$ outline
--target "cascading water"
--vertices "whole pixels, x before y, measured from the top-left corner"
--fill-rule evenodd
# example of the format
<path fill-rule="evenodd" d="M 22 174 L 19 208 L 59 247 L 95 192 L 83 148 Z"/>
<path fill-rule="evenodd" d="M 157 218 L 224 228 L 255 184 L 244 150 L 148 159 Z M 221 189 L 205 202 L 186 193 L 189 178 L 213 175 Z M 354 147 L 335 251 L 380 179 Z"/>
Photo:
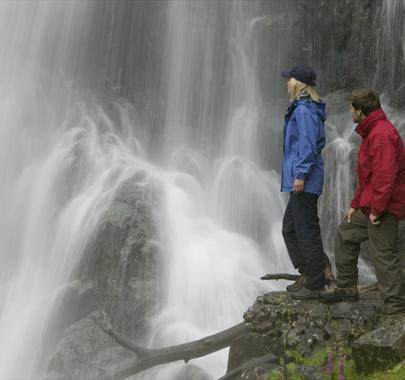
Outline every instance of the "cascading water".
<path fill-rule="evenodd" d="M 209 80 L 213 75 L 214 35 L 208 35 L 203 42 L 197 28 L 210 29 L 214 27 L 212 19 L 206 16 L 219 5 L 208 2 L 178 2 L 169 3 L 169 27 L 173 23 L 173 35 L 168 38 L 175 46 L 169 45 L 171 67 L 175 72 L 169 77 L 175 81 L 173 88 L 169 87 L 169 108 L 166 120 L 166 129 L 169 139 L 177 139 L 170 160 L 172 170 L 190 170 L 186 173 L 177 171 L 165 174 L 166 192 L 166 222 L 163 226 L 169 255 L 166 260 L 168 283 L 166 307 L 153 323 L 153 346 L 172 345 L 206 336 L 239 322 L 243 311 L 255 296 L 267 288 L 256 276 L 270 266 L 266 262 L 265 248 L 274 248 L 271 254 L 273 258 L 283 249 L 274 249 L 280 238 L 270 234 L 272 226 L 278 227 L 284 201 L 279 194 L 279 179 L 276 173 L 262 171 L 258 158 L 257 132 L 260 104 L 255 74 L 252 33 L 256 21 L 249 13 L 249 7 L 238 1 L 230 5 L 229 19 L 231 40 L 232 63 L 231 90 L 229 104 L 229 114 L 224 129 L 225 139 L 219 146 L 219 158 L 203 156 L 206 150 L 194 151 L 190 147 L 200 148 L 198 144 L 188 142 L 190 130 L 185 127 L 191 123 L 190 118 L 193 109 L 189 93 L 198 86 L 201 105 L 196 109 L 206 117 L 205 110 L 209 106 L 211 86 Z M 215 379 L 225 372 L 227 350 L 194 361 Z M 142 378 L 177 378 L 181 364 L 143 374 Z M 270 267 L 274 270 L 281 270 L 289 267 L 286 253 Z M 196 73 L 196 55 L 201 54 L 199 43 L 204 52 L 204 71 L 200 74 Z M 176 36 L 184 42 L 179 46 Z M 204 139 L 204 130 L 198 137 Z M 177 148 L 186 146 L 187 150 Z"/>
<path fill-rule="evenodd" d="M 269 266 L 263 252 L 265 247 L 279 248 L 279 238 L 268 233 L 280 218 L 283 202 L 278 192 L 277 174 L 263 171 L 257 159 L 258 91 L 254 74 L 255 67 L 247 52 L 255 22 L 240 3 L 232 4 L 229 22 L 236 18 L 232 48 L 234 73 L 230 81 L 233 94 L 223 130 L 227 138 L 217 146 L 217 158 L 207 149 L 201 147 L 201 141 L 208 143 L 217 132 L 207 129 L 212 87 L 210 79 L 216 71 L 214 59 L 218 44 L 213 33 L 206 40 L 194 21 L 203 15 L 200 27 L 210 28 L 212 12 L 217 12 L 220 5 L 207 2 L 171 2 L 167 5 L 168 32 L 164 78 L 168 80 L 167 110 L 164 118 L 166 142 L 159 158 L 169 163 L 159 169 L 142 160 L 144 147 L 137 137 L 134 122 L 117 100 L 114 106 L 122 116 L 120 125 L 108 115 L 108 111 L 91 90 L 86 92 L 68 76 L 73 74 L 68 70 L 69 54 L 75 55 L 76 39 L 87 30 L 86 21 L 91 15 L 94 3 L 62 3 L 56 6 L 49 2 L 9 4 L 2 4 L 2 31 L 13 30 L 14 50 L 8 51 L 8 34 L 4 32 L 1 46 L 6 57 L 1 84 L 8 101 L 2 103 L 2 124 L 1 172 L 4 185 L 1 190 L 2 216 L 1 220 L 2 280 L 0 326 L 1 336 L 0 351 L 1 357 L 0 378 L 31 378 L 45 372 L 50 353 L 40 347 L 51 338 L 47 334 L 48 318 L 59 318 L 55 309 L 60 293 L 72 279 L 83 254 L 120 184 L 142 169 L 159 179 L 165 195 L 161 229 L 164 244 L 167 290 L 163 309 L 152 322 L 150 345 L 168 345 L 195 339 L 220 330 L 240 321 L 242 313 L 259 293 L 269 288 L 257 279 Z M 225 372 L 226 351 L 197 361 L 213 378 Z M 180 366 L 168 366 L 162 370 L 146 373 L 144 377 L 175 378 Z M 204 55 L 203 73 L 196 73 L 195 66 L 202 51 Z M 62 28 L 51 41 L 49 33 L 59 22 Z M 272 266 L 276 270 L 288 264 L 285 256 Z M 200 115 L 199 128 L 189 129 L 195 122 L 195 113 Z M 200 90 L 197 108 L 191 93 Z M 9 25 L 13 17 L 17 19 L 16 26 Z"/>
<path fill-rule="evenodd" d="M 0 340 L 0 379 L 36 379 L 63 367 L 53 353 L 63 351 L 63 334 L 67 328 L 94 310 L 107 309 L 117 329 L 145 345 L 157 347 L 181 343 L 214 333 L 241 321 L 244 310 L 271 285 L 257 279 L 266 272 L 292 271 L 281 236 L 281 222 L 285 201 L 279 190 L 279 166 L 285 87 L 279 76 L 280 64 L 311 53 L 308 40 L 302 53 L 296 54 L 302 34 L 297 26 L 305 12 L 307 1 L 177 1 L 89 2 L 51 1 L 1 2 L 0 7 L 0 88 L 4 98 L 0 103 Z M 353 158 L 356 142 L 348 112 L 342 106 L 343 95 L 338 93 L 327 97 L 333 109 L 328 124 L 329 143 L 325 150 L 326 172 L 331 173 L 321 205 L 321 217 L 326 249 L 330 253 L 334 231 L 349 200 L 353 185 Z M 217 378 L 225 372 L 227 350 L 194 361 L 192 368 L 177 363 L 153 369 L 136 376 L 141 379 Z M 102 299 L 76 313 L 65 309 L 67 291 L 84 284 Z M 117 246 L 125 232 L 131 208 L 149 215 L 158 228 L 141 228 L 121 246 Z M 161 276 L 157 280 L 137 263 L 139 250 L 148 258 L 149 247 L 157 247 Z M 86 370 L 106 363 L 84 358 L 83 370 L 67 366 L 64 377 L 98 377 Z M 131 183 L 143 195 L 156 185 L 159 189 L 159 202 L 143 204 L 146 198 L 131 198 Z M 384 7 L 391 26 L 387 34 L 398 28 L 396 14 L 402 3 Z M 140 322 L 131 314 L 140 303 L 144 309 L 138 318 L 151 318 Z M 160 293 L 144 292 L 141 281 Z M 102 239 L 109 227 L 112 232 L 108 241 Z M 89 262 L 101 272 L 91 273 Z M 108 252 L 118 255 L 118 266 Z M 135 309 L 124 309 L 129 302 Z"/>
<path fill-rule="evenodd" d="M 87 103 L 86 96 L 79 95 L 66 77 L 72 42 L 77 36 L 75 31 L 82 31 L 89 4 L 40 2 L 36 3 L 28 1 L 19 3 L 9 2 L 0 4 L 2 64 L 0 86 L 5 99 L 1 103 L 1 135 L 0 172 L 2 183 L 0 194 L 0 207 L 2 211 L 0 221 L 1 272 L 0 313 L 0 379 L 35 378 L 45 372 L 49 359 L 41 357 L 43 342 L 48 339 L 46 333 L 59 290 L 68 283 L 86 245 L 93 234 L 117 187 L 140 169 L 153 172 L 150 166 L 138 160 L 139 150 L 130 130 L 123 128 L 118 138 L 116 128 L 96 99 Z M 117 112 L 123 115 L 122 127 L 130 127 L 125 121 L 125 108 L 117 106 Z"/>

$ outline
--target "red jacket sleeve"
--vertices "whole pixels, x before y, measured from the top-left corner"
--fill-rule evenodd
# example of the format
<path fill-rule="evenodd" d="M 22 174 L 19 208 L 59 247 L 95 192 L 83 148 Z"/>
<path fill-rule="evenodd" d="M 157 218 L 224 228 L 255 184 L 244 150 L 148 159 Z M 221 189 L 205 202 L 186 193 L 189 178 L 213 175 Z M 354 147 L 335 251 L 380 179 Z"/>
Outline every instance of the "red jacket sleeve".
<path fill-rule="evenodd" d="M 355 194 L 351 202 L 351 207 L 355 209 L 359 208 L 360 195 L 361 191 L 359 186 L 358 185 L 355 191 Z"/>
<path fill-rule="evenodd" d="M 385 210 L 387 205 L 390 200 L 398 170 L 398 166 L 396 158 L 396 151 L 393 142 L 386 136 L 380 135 L 376 135 L 371 142 L 370 150 L 372 155 L 372 176 L 371 180 L 372 190 L 372 204 L 371 213 L 375 215 L 379 215 Z"/>

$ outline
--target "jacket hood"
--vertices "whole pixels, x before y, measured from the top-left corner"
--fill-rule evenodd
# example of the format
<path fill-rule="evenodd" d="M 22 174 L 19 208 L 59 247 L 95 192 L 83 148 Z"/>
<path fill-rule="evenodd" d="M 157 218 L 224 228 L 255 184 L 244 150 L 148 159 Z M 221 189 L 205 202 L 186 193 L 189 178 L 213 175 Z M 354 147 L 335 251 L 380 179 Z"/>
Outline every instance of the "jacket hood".
<path fill-rule="evenodd" d="M 369 133 L 379 120 L 387 120 L 386 116 L 382 108 L 380 108 L 374 111 L 373 111 L 359 123 L 355 130 L 360 136 L 364 137 L 368 135 Z"/>
<path fill-rule="evenodd" d="M 326 119 L 326 114 L 325 110 L 327 104 L 322 101 L 316 102 L 317 101 L 305 100 L 298 100 L 295 102 L 296 106 L 301 105 L 308 107 L 312 112 L 316 112 L 323 121 L 327 120 Z"/>

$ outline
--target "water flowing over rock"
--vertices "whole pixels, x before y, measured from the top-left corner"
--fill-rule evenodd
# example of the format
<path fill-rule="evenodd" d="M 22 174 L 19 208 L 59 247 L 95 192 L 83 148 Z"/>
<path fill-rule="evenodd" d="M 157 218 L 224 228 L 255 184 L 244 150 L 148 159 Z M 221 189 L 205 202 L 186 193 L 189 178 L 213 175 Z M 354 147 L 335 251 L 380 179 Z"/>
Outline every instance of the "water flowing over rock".
<path fill-rule="evenodd" d="M 96 288 L 104 297 L 103 302 L 99 305 L 112 317 L 114 326 L 130 335 L 138 334 L 145 328 L 145 324 L 161 301 L 159 294 L 161 294 L 161 250 L 157 228 L 158 218 L 156 211 L 162 194 L 157 184 L 147 177 L 147 173 L 140 173 L 120 184 L 115 196 L 107 210 L 103 216 L 94 238 L 85 250 L 79 268 L 78 276 L 82 279 L 91 280 Z"/>
<path fill-rule="evenodd" d="M 118 358 L 126 355 L 94 323 L 88 314 L 97 310 L 102 310 L 108 315 L 115 330 L 123 332 L 126 336 L 141 337 L 147 326 L 148 321 L 162 303 L 161 262 L 161 249 L 159 245 L 157 227 L 158 217 L 155 213 L 158 204 L 161 200 L 162 194 L 157 183 L 144 172 L 140 172 L 121 183 L 102 217 L 99 227 L 85 250 L 76 274 L 77 279 L 66 286 L 60 299 L 63 319 L 58 322 L 65 324 L 53 327 L 58 331 L 63 331 L 65 326 L 75 323 L 66 330 L 49 366 L 50 376 L 60 373 L 72 379 L 95 377 L 100 375 L 99 368 L 106 358 Z"/>
<path fill-rule="evenodd" d="M 57 350 L 50 360 L 49 371 L 45 379 L 54 380 L 61 379 L 72 380 L 80 378 L 98 378 L 103 374 L 102 367 L 112 363 L 118 363 L 123 360 L 132 358 L 133 355 L 118 345 L 99 328 L 91 317 L 91 313 L 88 318 L 85 318 L 72 325 L 66 330 Z"/>

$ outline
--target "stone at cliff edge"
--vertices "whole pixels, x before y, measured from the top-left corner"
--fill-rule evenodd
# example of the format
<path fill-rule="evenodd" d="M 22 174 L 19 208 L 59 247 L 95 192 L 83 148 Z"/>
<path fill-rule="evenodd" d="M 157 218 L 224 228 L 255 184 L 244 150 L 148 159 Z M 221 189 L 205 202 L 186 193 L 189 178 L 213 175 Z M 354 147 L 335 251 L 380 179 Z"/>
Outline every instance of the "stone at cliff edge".
<path fill-rule="evenodd" d="M 405 316 L 393 316 L 383 323 L 381 326 L 357 339 L 352 346 L 353 357 L 355 361 L 357 370 L 363 373 L 371 373 L 376 370 L 386 369 L 395 365 L 405 358 Z"/>
<path fill-rule="evenodd" d="M 244 316 L 245 324 L 249 331 L 246 335 L 234 340 L 230 347 L 228 366 L 229 374 L 253 359 L 273 354 L 279 357 L 279 362 L 286 372 L 286 363 L 295 362 L 295 370 L 303 379 L 326 379 L 327 352 L 332 350 L 337 358 L 340 352 L 347 354 L 347 361 L 353 356 L 358 372 L 384 370 L 397 364 L 405 358 L 405 315 L 392 319 L 386 322 L 380 314 L 381 302 L 378 292 L 362 293 L 359 301 L 325 304 L 318 301 L 303 301 L 293 300 L 287 292 L 271 292 L 257 299 Z M 254 373 L 266 378 L 264 369 L 252 367 L 239 372 L 228 378 L 234 380 L 251 379 Z"/>

